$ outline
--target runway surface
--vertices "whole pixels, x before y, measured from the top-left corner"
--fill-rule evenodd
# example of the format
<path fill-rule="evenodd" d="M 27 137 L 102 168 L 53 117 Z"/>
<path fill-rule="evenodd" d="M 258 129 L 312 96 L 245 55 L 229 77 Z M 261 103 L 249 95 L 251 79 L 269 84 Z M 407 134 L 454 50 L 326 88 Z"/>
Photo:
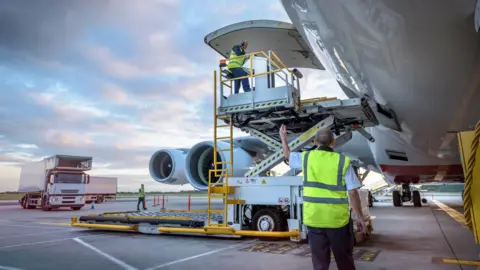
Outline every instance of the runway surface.
<path fill-rule="evenodd" d="M 39 209 L 33 210 L 26 210 L 17 205 L 0 206 L 0 269 L 50 269 L 106 269 L 196 269 L 200 270 L 213 269 L 312 269 L 311 260 L 303 250 L 308 249 L 307 245 L 293 246 L 290 241 L 268 242 L 252 239 L 234 240 L 202 237 L 156 236 L 131 233 L 97 231 L 71 228 L 68 223 L 71 216 L 106 212 L 131 211 L 136 209 L 136 200 L 116 202 L 112 201 L 95 205 L 95 209 L 85 208 L 79 211 L 63 210 L 45 212 Z M 472 233 L 466 229 L 437 204 L 441 198 L 437 198 L 418 209 L 408 204 L 396 209 L 388 201 L 375 204 L 370 210 L 375 219 L 373 220 L 374 232 L 369 240 L 355 249 L 357 269 L 475 269 L 475 266 L 461 266 L 457 264 L 438 263 L 438 258 L 454 258 L 466 260 L 478 260 L 479 248 L 475 245 Z M 169 197 L 164 206 L 168 209 L 187 209 L 187 197 Z M 191 209 L 205 209 L 207 202 L 206 198 L 192 197 Z M 461 200 L 451 198 L 443 200 L 443 204 L 451 209 L 461 208 Z M 149 200 L 147 204 L 149 210 L 158 210 L 159 206 L 153 207 L 153 201 Z M 336 269 L 333 259 L 331 269 Z M 280 249 L 274 247 L 283 244 Z"/>

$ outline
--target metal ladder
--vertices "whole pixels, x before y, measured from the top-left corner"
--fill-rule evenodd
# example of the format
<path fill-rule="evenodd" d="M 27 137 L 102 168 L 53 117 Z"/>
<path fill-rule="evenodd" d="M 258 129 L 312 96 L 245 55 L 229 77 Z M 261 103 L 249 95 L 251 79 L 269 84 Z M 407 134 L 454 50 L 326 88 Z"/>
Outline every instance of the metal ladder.
<path fill-rule="evenodd" d="M 225 116 L 219 116 L 217 113 L 217 71 L 214 71 L 214 138 L 213 143 L 214 147 L 214 158 L 213 169 L 209 169 L 208 186 L 208 205 L 207 212 L 208 216 L 207 221 L 208 226 L 226 227 L 228 218 L 227 216 L 228 208 L 228 195 L 231 191 L 228 185 L 228 178 L 233 175 L 233 129 L 231 117 Z M 217 210 L 211 209 L 211 199 L 223 199 L 224 208 L 221 210 Z M 212 224 L 211 219 L 211 213 L 223 213 L 223 223 Z M 223 152 L 228 152 L 230 153 L 230 160 L 226 161 L 221 161 L 217 160 L 217 154 Z M 229 148 L 225 149 L 217 149 L 217 143 L 222 140 L 226 140 L 229 139 Z M 218 128 L 229 128 L 229 135 L 220 137 L 218 135 Z M 223 181 L 220 183 L 212 183 L 212 177 L 224 177 Z M 217 121 L 229 119 L 228 124 L 218 124 Z M 222 169 L 225 165 L 226 169 Z"/>

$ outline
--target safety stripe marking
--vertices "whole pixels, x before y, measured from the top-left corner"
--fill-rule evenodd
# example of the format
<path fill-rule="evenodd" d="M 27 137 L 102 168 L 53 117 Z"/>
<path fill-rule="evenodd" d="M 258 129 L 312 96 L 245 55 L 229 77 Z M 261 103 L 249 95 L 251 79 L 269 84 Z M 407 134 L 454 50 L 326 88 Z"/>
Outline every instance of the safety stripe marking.
<path fill-rule="evenodd" d="M 268 102 L 260 103 L 255 104 L 255 108 L 260 108 L 275 105 L 281 105 L 286 104 L 289 102 L 286 100 L 283 100 L 279 101 L 272 101 Z M 223 111 L 228 112 L 240 110 L 250 109 L 254 107 L 250 104 L 250 105 L 237 106 L 233 107 L 223 108 Z"/>
<path fill-rule="evenodd" d="M 432 259 L 432 263 L 439 264 L 439 263 L 452 264 L 461 265 L 476 266 L 480 266 L 480 261 L 476 260 L 460 260 L 447 258 L 433 257 Z"/>
<path fill-rule="evenodd" d="M 456 209 L 451 208 L 444 204 L 436 200 L 433 200 L 434 203 L 441 209 L 445 212 L 451 217 L 462 225 L 463 227 L 468 228 L 467 225 L 464 215 L 455 210 Z"/>

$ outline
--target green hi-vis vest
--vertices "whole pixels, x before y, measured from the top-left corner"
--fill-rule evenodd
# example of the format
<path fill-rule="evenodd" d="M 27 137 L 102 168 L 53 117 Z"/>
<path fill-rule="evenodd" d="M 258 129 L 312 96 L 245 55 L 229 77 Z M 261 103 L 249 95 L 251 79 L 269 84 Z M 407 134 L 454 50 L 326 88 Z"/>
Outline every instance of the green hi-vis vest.
<path fill-rule="evenodd" d="M 341 228 L 348 224 L 350 218 L 349 211 L 349 203 L 346 189 L 345 176 L 350 160 L 349 158 L 334 152 L 317 150 L 302 152 L 303 174 L 303 223 L 308 226 L 319 228 Z"/>
<path fill-rule="evenodd" d="M 144 198 L 145 197 L 145 193 L 143 188 L 140 188 L 139 191 L 138 197 L 140 198 Z"/>
<path fill-rule="evenodd" d="M 242 68 L 245 62 L 245 55 L 237 56 L 233 49 L 234 48 L 232 48 L 228 63 L 228 69 L 237 68 Z M 244 51 L 242 47 L 241 46 L 240 49 L 243 53 Z"/>

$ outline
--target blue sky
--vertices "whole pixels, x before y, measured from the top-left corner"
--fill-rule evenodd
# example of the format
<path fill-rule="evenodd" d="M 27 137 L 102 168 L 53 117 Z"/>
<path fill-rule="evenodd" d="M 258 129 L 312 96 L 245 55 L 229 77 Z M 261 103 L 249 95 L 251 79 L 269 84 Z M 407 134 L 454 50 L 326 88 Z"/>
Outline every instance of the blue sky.
<path fill-rule="evenodd" d="M 119 177 L 119 190 L 135 190 L 141 182 L 150 190 L 174 190 L 179 188 L 159 184 L 150 178 L 147 167 L 150 156 L 161 147 L 189 147 L 201 140 L 211 139 L 212 71 L 217 65 L 218 55 L 203 42 L 204 36 L 217 29 L 236 22 L 254 19 L 270 19 L 290 22 L 278 0 L 246 1 L 217 0 L 199 1 L 152 0 L 148 1 L 107 0 L 95 1 L 7 1 L 0 1 L 1 18 L 0 23 L 0 92 L 0 191 L 16 190 L 20 173 L 19 164 L 57 153 L 93 156 L 95 169 L 92 174 Z M 334 95 L 340 92 L 329 74 L 318 71 L 307 71 L 303 83 L 303 95 L 320 96 L 316 91 L 321 88 Z"/>

